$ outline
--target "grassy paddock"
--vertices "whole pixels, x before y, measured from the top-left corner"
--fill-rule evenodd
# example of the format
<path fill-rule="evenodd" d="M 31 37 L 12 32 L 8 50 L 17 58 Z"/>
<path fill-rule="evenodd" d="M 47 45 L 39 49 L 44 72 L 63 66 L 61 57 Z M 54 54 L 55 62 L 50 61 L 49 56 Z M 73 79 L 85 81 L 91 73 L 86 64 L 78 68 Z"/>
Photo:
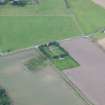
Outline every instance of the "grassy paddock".
<path fill-rule="evenodd" d="M 57 59 L 58 60 L 53 60 L 53 64 L 60 70 L 62 71 L 66 69 L 74 68 L 79 66 L 79 64 L 70 56 L 65 57 L 63 60 L 59 60 Z"/>
<path fill-rule="evenodd" d="M 58 39 L 62 39 L 73 36 L 78 35 L 82 34 L 81 33 L 77 26 L 72 18 L 73 17 L 69 17 L 53 16 L 39 16 L 31 17 L 33 16 L 28 17 L 24 16 L 20 17 L 21 16 L 14 17 L 16 16 L 8 17 L 3 16 L 1 17 L 0 18 L 0 50 L 4 51 L 10 49 L 10 50 L 14 50 L 19 48 L 23 48 L 29 46 L 33 45 L 31 44 L 36 44 L 43 43 L 49 41 Z"/>
<path fill-rule="evenodd" d="M 74 12 L 78 22 L 80 26 L 84 32 L 85 33 L 90 33 L 96 31 L 101 28 L 104 27 L 105 27 L 105 9 L 104 9 L 97 5 L 93 2 L 91 1 L 93 0 L 68 0 L 71 5 L 71 9 L 72 8 Z"/>

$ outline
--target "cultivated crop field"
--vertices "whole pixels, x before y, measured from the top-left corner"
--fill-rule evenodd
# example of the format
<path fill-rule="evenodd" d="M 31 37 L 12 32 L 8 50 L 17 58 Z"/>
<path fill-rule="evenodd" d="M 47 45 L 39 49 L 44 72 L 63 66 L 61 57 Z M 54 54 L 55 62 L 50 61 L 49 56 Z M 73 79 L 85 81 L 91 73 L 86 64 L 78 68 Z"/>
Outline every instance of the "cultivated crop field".
<path fill-rule="evenodd" d="M 105 48 L 104 51 L 101 49 L 99 49 L 103 47 L 96 46 L 98 45 L 94 43 L 89 39 L 91 38 L 76 38 L 71 40 L 65 41 L 61 43 L 63 47 L 65 47 L 66 50 L 80 63 L 80 67 L 75 68 L 73 69 L 65 70 L 64 72 L 69 78 L 80 90 L 80 92 L 84 94 L 86 98 L 88 98 L 93 104 L 91 105 L 104 105 L 105 103 L 104 97 L 105 97 L 104 91 L 105 91 L 104 85 L 105 83 Z M 101 42 L 100 44 L 102 44 Z M 105 43 L 104 44 L 105 46 Z"/>
<path fill-rule="evenodd" d="M 24 64 L 26 61 L 34 57 L 37 57 L 38 55 L 37 51 L 34 49 L 29 49 L 31 50 L 27 50 L 27 52 L 21 52 L 17 54 L 12 55 L 7 57 L 0 57 L 0 85 L 1 85 L 5 88 L 8 93 L 10 98 L 12 99 L 13 105 L 66 105 L 87 105 L 84 101 L 63 79 L 56 70 L 54 70 L 49 64 L 48 66 L 43 68 L 44 69 L 40 69 L 32 71 L 28 70 Z"/>

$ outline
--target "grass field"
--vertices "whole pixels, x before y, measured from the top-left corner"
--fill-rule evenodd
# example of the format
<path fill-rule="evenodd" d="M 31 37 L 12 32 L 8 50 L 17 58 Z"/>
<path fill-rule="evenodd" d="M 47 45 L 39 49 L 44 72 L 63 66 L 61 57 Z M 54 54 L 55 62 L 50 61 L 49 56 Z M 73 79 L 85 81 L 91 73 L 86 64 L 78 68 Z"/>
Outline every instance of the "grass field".
<path fill-rule="evenodd" d="M 70 56 L 65 57 L 63 60 L 57 60 L 59 59 L 55 60 L 52 61 L 55 66 L 55 67 L 61 71 L 63 71 L 67 69 L 78 67 L 80 65 Z"/>
<path fill-rule="evenodd" d="M 105 10 L 102 8 L 93 3 L 91 0 L 68 0 L 70 7 L 71 8 L 66 8 L 66 6 L 64 0 L 40 0 L 40 4 L 38 5 L 28 5 L 24 7 L 20 7 L 12 6 L 8 4 L 4 6 L 0 6 L 0 51 L 4 51 L 4 52 L 8 50 L 13 50 L 30 46 L 33 44 L 37 44 L 42 43 L 49 41 L 58 39 L 62 39 L 75 36 L 78 35 L 80 36 L 82 34 L 94 32 L 101 28 L 103 28 L 105 25 Z M 73 9 L 73 13 L 72 11 Z"/>
<path fill-rule="evenodd" d="M 36 44 L 45 42 L 57 39 L 61 39 L 69 37 L 73 35 L 81 34 L 80 31 L 76 25 L 72 17 L 68 17 L 52 16 L 47 16 L 25 17 L 9 17 L 3 16 L 1 17 L 0 18 L 0 48 L 1 50 L 5 50 L 9 49 L 14 50 L 18 48 L 22 48 L 25 47 L 33 45 L 31 44 Z"/>
<path fill-rule="evenodd" d="M 105 27 L 105 9 L 104 9 L 97 5 L 93 2 L 91 1 L 93 0 L 69 0 L 70 4 L 71 4 L 71 8 L 72 8 L 74 12 L 78 22 L 80 26 L 84 32 L 85 33 L 89 33 L 94 32 L 101 28 Z"/>

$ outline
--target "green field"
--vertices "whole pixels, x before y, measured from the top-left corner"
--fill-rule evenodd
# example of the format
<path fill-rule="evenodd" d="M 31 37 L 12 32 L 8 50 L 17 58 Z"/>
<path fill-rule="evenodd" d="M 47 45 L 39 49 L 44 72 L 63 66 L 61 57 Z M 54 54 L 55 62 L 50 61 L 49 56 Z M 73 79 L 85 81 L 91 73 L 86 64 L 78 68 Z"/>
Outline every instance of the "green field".
<path fill-rule="evenodd" d="M 74 68 L 79 66 L 79 64 L 70 56 L 65 57 L 63 60 L 53 60 L 53 63 L 56 67 L 58 69 L 61 71 L 65 71 L 63 70 Z"/>
<path fill-rule="evenodd" d="M 61 39 L 69 37 L 73 35 L 81 34 L 80 31 L 76 25 L 72 17 L 51 16 L 47 16 L 25 17 L 26 16 L 18 17 L 9 17 L 3 16 L 1 17 L 0 18 L 0 49 L 3 50 L 8 50 L 6 49 L 14 50 L 18 48 L 21 48 L 31 46 L 32 44 L 36 44 L 45 42 L 57 39 Z"/>
<path fill-rule="evenodd" d="M 0 51 L 6 52 L 5 51 L 9 50 L 9 51 L 27 47 L 30 46 L 32 46 L 34 44 L 44 43 L 53 40 L 62 39 L 78 35 L 79 36 L 82 34 L 94 32 L 101 28 L 103 28 L 105 25 L 105 10 L 102 8 L 96 5 L 90 0 L 68 0 L 70 7 L 71 8 L 66 8 L 66 6 L 64 2 L 64 0 L 40 0 L 40 4 L 38 5 L 27 5 L 24 7 L 11 6 L 10 4 L 7 4 L 3 6 L 0 6 Z"/>
<path fill-rule="evenodd" d="M 69 0 L 70 5 L 71 3 L 71 8 L 72 8 L 74 13 L 75 13 L 76 18 L 81 28 L 84 32 L 85 33 L 89 33 L 94 32 L 100 29 L 101 28 L 105 27 L 105 9 L 104 9 L 101 7 L 93 3 L 92 0 Z"/>

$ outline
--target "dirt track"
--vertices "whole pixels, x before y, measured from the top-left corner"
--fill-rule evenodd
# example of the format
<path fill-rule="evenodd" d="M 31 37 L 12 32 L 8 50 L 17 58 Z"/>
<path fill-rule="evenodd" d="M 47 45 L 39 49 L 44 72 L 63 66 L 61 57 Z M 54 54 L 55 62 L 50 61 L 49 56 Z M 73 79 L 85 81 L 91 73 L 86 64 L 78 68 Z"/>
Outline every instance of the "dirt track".
<path fill-rule="evenodd" d="M 105 49 L 105 38 L 98 40 L 98 44 L 103 48 Z"/>
<path fill-rule="evenodd" d="M 65 41 L 61 43 L 62 45 L 75 59 L 76 60 L 80 63 L 80 67 L 68 70 L 65 71 L 65 73 L 72 81 L 88 98 L 90 100 L 96 105 L 105 105 L 105 54 L 98 46 L 93 43 L 88 39 L 84 38 L 76 38 L 78 39 L 74 39 L 66 41 Z"/>

